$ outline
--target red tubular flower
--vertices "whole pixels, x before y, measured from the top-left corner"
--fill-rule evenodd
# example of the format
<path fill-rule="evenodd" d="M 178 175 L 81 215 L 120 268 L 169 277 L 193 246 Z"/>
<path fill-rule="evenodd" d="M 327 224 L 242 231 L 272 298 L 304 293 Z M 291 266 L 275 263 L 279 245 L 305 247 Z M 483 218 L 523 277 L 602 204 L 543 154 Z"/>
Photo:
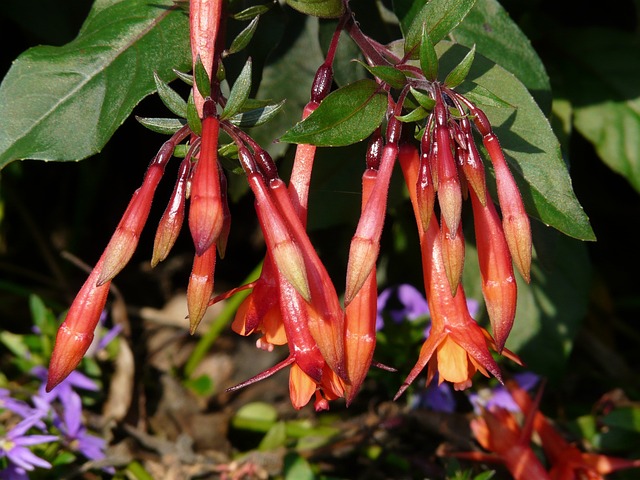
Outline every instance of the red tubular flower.
<path fill-rule="evenodd" d="M 105 306 L 111 282 L 108 280 L 101 285 L 97 285 L 97 280 L 103 268 L 104 258 L 104 253 L 95 266 L 87 279 L 77 294 L 65 318 L 58 331 L 53 352 L 50 361 L 48 379 L 46 387 L 47 392 L 51 390 L 61 382 L 77 367 L 93 340 L 94 332 Z"/>
<path fill-rule="evenodd" d="M 285 218 L 294 238 L 295 242 L 299 245 L 305 262 L 311 296 L 308 308 L 308 327 L 329 367 L 342 379 L 347 380 L 344 352 L 344 336 L 345 332 L 344 315 L 333 283 L 306 233 L 305 229 L 295 211 L 285 184 L 281 179 L 277 178 L 270 181 L 270 189 L 276 201 L 278 208 Z"/>
<path fill-rule="evenodd" d="M 192 177 L 189 215 L 188 219 L 190 231 L 193 239 L 197 255 L 202 255 L 210 246 L 216 242 L 223 228 L 224 216 L 221 193 L 217 157 L 219 122 L 215 115 L 215 104 L 210 98 L 205 102 L 200 151 L 194 169 Z"/>
<path fill-rule="evenodd" d="M 350 246 L 344 302 L 346 306 L 351 302 L 364 283 L 375 266 L 378 256 L 380 244 L 380 240 L 385 218 L 389 185 L 398 150 L 397 144 L 389 142 L 383 147 L 381 160 L 376 183 L 363 210 Z"/>
<path fill-rule="evenodd" d="M 541 440 L 543 449 L 551 465 L 550 473 L 553 480 L 577 480 L 581 479 L 604 480 L 604 476 L 615 471 L 632 468 L 640 468 L 640 459 L 633 460 L 583 452 L 574 445 L 568 443 L 545 416 L 537 410 L 537 405 L 524 390 L 515 382 L 509 380 L 506 384 L 514 400 L 525 414 L 533 417 L 533 428 L 538 434 Z"/>
<path fill-rule="evenodd" d="M 168 204 L 160 220 L 155 237 L 151 264 L 152 268 L 165 259 L 176 241 L 183 224 L 186 199 L 185 195 L 188 176 L 190 169 L 190 160 L 187 158 L 181 163 L 175 185 Z"/>
<path fill-rule="evenodd" d="M 138 244 L 140 235 L 148 217 L 156 188 L 163 175 L 165 165 L 172 155 L 174 148 L 173 141 L 167 141 L 160 150 L 149 166 L 145 175 L 142 186 L 134 192 L 129 204 L 105 250 L 102 270 L 96 280 L 99 285 L 111 280 L 121 271 L 131 258 Z"/>
<path fill-rule="evenodd" d="M 422 227 L 417 199 L 417 181 L 419 169 L 419 155 L 416 147 L 411 144 L 403 144 L 400 148 L 399 159 L 410 195 L 421 239 L 424 282 L 432 320 L 432 328 L 428 338 L 422 347 L 418 361 L 396 395 L 397 399 L 422 370 L 425 366 L 429 366 L 427 385 L 438 370 L 440 381 L 452 381 L 456 388 L 467 388 L 471 383 L 471 378 L 477 369 L 487 376 L 489 372 L 500 379 L 501 373 L 488 348 L 493 346 L 491 338 L 470 316 L 462 286 L 458 287 L 456 294 L 452 295 L 446 274 L 442 254 L 442 244 L 440 230 L 436 218 L 432 217 L 429 227 L 425 232 Z M 506 354 L 518 359 L 505 349 Z"/>
<path fill-rule="evenodd" d="M 214 276 L 216 260 L 216 246 L 212 245 L 200 255 L 195 255 L 191 273 L 189 279 L 187 290 L 187 303 L 190 325 L 190 333 L 194 334 L 197 327 L 204 316 L 214 289 Z"/>
<path fill-rule="evenodd" d="M 459 95 L 455 95 L 457 100 L 459 100 L 467 106 L 474 120 L 476 127 L 483 137 L 483 144 L 487 150 L 495 172 L 499 204 L 502 215 L 503 229 L 511 255 L 516 266 L 525 280 L 530 282 L 530 269 L 532 253 L 532 247 L 530 223 L 524 207 L 520 193 L 508 166 L 498 140 L 491 127 L 489 120 L 483 112 L 465 98 Z"/>
<path fill-rule="evenodd" d="M 456 234 L 449 231 L 447 224 L 443 222 L 441 228 L 441 233 L 442 253 L 444 264 L 445 272 L 448 280 L 452 295 L 454 296 L 461 281 L 464 265 L 465 247 L 465 243 L 462 231 L 462 227 L 460 223 L 458 225 L 458 230 Z"/>
<path fill-rule="evenodd" d="M 416 204 L 418 208 L 418 216 L 423 230 L 427 229 L 434 211 L 436 192 L 431 170 L 431 165 L 433 162 L 434 153 L 432 147 L 431 136 L 423 135 L 421 142 L 421 148 L 419 170 L 417 178 L 416 195 Z"/>
<path fill-rule="evenodd" d="M 447 228 L 454 236 L 457 232 L 461 217 L 462 203 L 462 192 L 453 153 L 448 123 L 448 113 L 438 89 L 434 111 L 435 125 L 434 136 L 432 148 L 434 152 L 435 169 L 437 176 L 436 189 L 443 222 L 447 224 Z M 427 130 L 424 135 L 433 134 Z"/>
<path fill-rule="evenodd" d="M 271 193 L 267 187 L 263 178 L 259 173 L 253 173 L 248 176 L 248 181 L 255 197 L 255 207 L 268 250 L 277 268 L 285 277 L 307 301 L 311 301 L 311 295 L 307 269 L 301 248 L 293 239 L 289 226 L 286 222 L 271 196 Z"/>
<path fill-rule="evenodd" d="M 360 388 L 367 374 L 373 358 L 376 341 L 377 293 L 376 271 L 374 267 L 362 287 L 345 309 L 345 322 L 346 326 L 345 341 L 345 356 L 347 373 L 351 384 L 345 385 L 346 400 L 347 406 L 352 402 Z M 377 179 L 377 171 L 373 169 L 367 169 L 363 175 L 362 182 L 362 209 L 366 205 Z"/>
<path fill-rule="evenodd" d="M 189 2 L 190 32 L 190 40 L 194 72 L 197 59 L 199 58 L 207 73 L 210 78 L 214 78 L 215 72 L 213 71 L 215 54 L 223 49 L 216 49 L 216 42 L 218 41 L 220 25 L 222 16 L 223 2 L 219 0 L 192 0 Z M 196 87 L 194 90 L 194 101 L 199 115 L 203 116 L 203 111 L 204 99 Z"/>
<path fill-rule="evenodd" d="M 477 247 L 480 270 L 482 281 L 482 290 L 489 316 L 498 352 L 501 352 L 513 325 L 516 311 L 517 295 L 517 286 L 513 271 L 511 258 L 496 210 L 492 202 L 486 202 L 483 207 L 473 190 L 470 194 L 472 202 Z"/>

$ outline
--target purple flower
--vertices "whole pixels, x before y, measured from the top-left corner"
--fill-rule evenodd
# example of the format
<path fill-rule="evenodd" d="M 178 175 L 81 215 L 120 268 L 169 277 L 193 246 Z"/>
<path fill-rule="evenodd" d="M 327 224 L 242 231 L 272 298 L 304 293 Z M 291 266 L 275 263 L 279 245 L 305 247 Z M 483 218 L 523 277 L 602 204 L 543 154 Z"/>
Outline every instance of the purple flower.
<path fill-rule="evenodd" d="M 415 406 L 429 409 L 438 412 L 453 413 L 456 408 L 456 404 L 450 383 L 444 382 L 438 385 L 438 376 L 436 375 L 426 389 L 422 393 L 418 395 L 418 399 Z"/>
<path fill-rule="evenodd" d="M 45 460 L 37 456 L 27 447 L 30 446 L 57 440 L 59 437 L 52 435 L 26 435 L 24 434 L 40 420 L 36 417 L 24 419 L 10 430 L 4 437 L 0 438 L 0 458 L 6 457 L 12 466 L 17 467 L 12 469 L 13 473 L 19 475 L 21 469 L 25 471 L 31 471 L 36 467 L 47 468 L 51 468 L 51 464 Z M 16 478 L 15 476 L 9 478 Z"/>
<path fill-rule="evenodd" d="M 63 413 L 62 421 L 58 420 L 54 422 L 62 433 L 65 440 L 70 446 L 74 450 L 78 451 L 88 459 L 93 460 L 100 460 L 105 458 L 104 450 L 106 445 L 104 440 L 96 436 L 89 434 L 82 422 L 82 404 L 80 396 L 74 392 L 68 398 Z"/>
<path fill-rule="evenodd" d="M 77 388 L 92 391 L 97 391 L 98 387 L 95 382 L 85 375 L 77 371 L 72 371 L 67 378 L 49 392 L 45 391 L 48 373 L 46 367 L 38 366 L 33 368 L 31 372 L 43 382 L 39 389 L 37 396 L 49 404 L 58 399 L 66 409 L 69 398 L 75 394 L 74 389 Z"/>
<path fill-rule="evenodd" d="M 10 396 L 10 391 L 6 389 L 0 388 L 0 409 L 5 409 L 10 411 L 18 415 L 23 418 L 31 417 L 33 411 L 29 405 L 21 400 L 15 399 Z"/>
<path fill-rule="evenodd" d="M 480 414 L 483 407 L 489 410 L 496 407 L 500 407 L 512 412 L 520 412 L 520 409 L 509 393 L 506 387 L 500 385 L 492 389 L 487 388 L 481 389 L 476 393 L 469 393 L 469 399 L 477 415 Z M 530 391 L 536 386 L 540 379 L 538 375 L 532 372 L 524 372 L 514 375 L 514 380 L 525 390 Z"/>
<path fill-rule="evenodd" d="M 378 313 L 376 323 L 376 329 L 379 330 L 383 327 L 384 323 L 382 312 L 386 311 L 394 322 L 399 323 L 406 320 L 412 321 L 420 317 L 429 316 L 429 309 L 424 295 L 411 285 L 407 284 L 401 284 L 383 290 L 378 297 L 377 306 Z"/>

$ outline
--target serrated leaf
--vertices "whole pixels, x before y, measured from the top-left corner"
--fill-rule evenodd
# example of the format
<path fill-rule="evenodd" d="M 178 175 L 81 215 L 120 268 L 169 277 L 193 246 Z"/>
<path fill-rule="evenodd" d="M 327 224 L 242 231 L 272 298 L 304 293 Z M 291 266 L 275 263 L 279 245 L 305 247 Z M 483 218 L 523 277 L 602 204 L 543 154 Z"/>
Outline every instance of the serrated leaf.
<path fill-rule="evenodd" d="M 559 143 L 548 121 L 524 85 L 513 75 L 483 56 L 477 54 L 466 81 L 460 87 L 468 88 L 475 84 L 500 91 L 501 97 L 507 102 L 518 107 L 514 110 L 487 106 L 482 108 L 491 122 L 494 130 L 500 141 L 511 170 L 518 184 L 528 212 L 532 216 L 570 236 L 584 240 L 594 240 L 595 236 L 587 218 L 573 191 L 571 180 L 565 163 L 560 153 Z M 468 51 L 465 47 L 443 42 L 436 47 L 440 55 L 440 65 L 443 70 L 458 64 Z"/>
<path fill-rule="evenodd" d="M 501 5 L 498 0 L 477 0 L 474 6 L 465 18 L 451 33 L 452 39 L 457 43 L 461 43 L 469 48 L 475 44 L 479 53 L 498 64 L 518 77 L 521 82 L 527 87 L 539 104 L 543 112 L 548 115 L 550 111 L 552 97 L 549 79 L 544 66 L 528 38 Z"/>
<path fill-rule="evenodd" d="M 393 88 L 400 89 L 406 84 L 407 77 L 403 72 L 391 66 L 381 65 L 383 66 L 371 66 L 363 62 L 359 61 L 359 63 L 374 76 L 378 78 Z"/>
<path fill-rule="evenodd" d="M 268 12 L 272 8 L 268 5 L 255 5 L 247 8 L 235 14 L 232 14 L 231 17 L 239 21 L 244 21 L 251 20 L 258 16 Z"/>
<path fill-rule="evenodd" d="M 447 75 L 444 82 L 445 85 L 451 88 L 454 88 L 461 84 L 466 78 L 472 66 L 475 55 L 475 44 L 471 49 L 465 56 L 459 64 Z"/>
<path fill-rule="evenodd" d="M 289 6 L 302 13 L 313 16 L 323 18 L 339 18 L 344 12 L 344 5 L 342 0 L 286 0 L 286 2 Z"/>
<path fill-rule="evenodd" d="M 17 159 L 61 160 L 81 160 L 99 152 L 140 101 L 156 89 L 151 72 L 156 71 L 166 82 L 175 77 L 173 69 L 190 70 L 191 58 L 188 35 L 188 16 L 170 0 L 147 1 L 143 0 L 98 0 L 94 4 L 78 36 L 71 42 L 61 47 L 39 46 L 28 50 L 15 60 L 0 86 L 0 116 L 3 120 L 3 127 L 0 131 L 0 168 Z"/>
<path fill-rule="evenodd" d="M 435 45 L 460 23 L 473 6 L 476 0 L 431 0 L 424 6 L 413 20 L 405 36 L 404 51 L 409 54 L 411 58 L 417 59 L 419 56 L 419 49 L 422 39 L 423 25 L 433 44 Z"/>
<path fill-rule="evenodd" d="M 150 118 L 135 116 L 136 120 L 141 124 L 152 131 L 163 134 L 171 135 L 178 131 L 186 122 L 183 120 L 176 118 Z"/>
<path fill-rule="evenodd" d="M 172 113 L 182 118 L 186 118 L 187 102 L 182 97 L 159 78 L 154 71 L 154 80 L 156 84 L 157 92 L 163 103 Z"/>
<path fill-rule="evenodd" d="M 240 127 L 247 128 L 261 125 L 267 122 L 281 111 L 285 101 L 279 103 L 274 105 L 270 105 L 239 113 L 230 118 L 231 123 Z"/>
<path fill-rule="evenodd" d="M 251 87 L 251 60 L 249 57 L 243 68 L 230 91 L 225 107 L 219 117 L 224 120 L 233 116 L 241 110 L 245 101 L 249 98 Z"/>
<path fill-rule="evenodd" d="M 227 51 L 228 55 L 236 53 L 244 49 L 249 43 L 253 37 L 258 25 L 259 16 L 257 16 L 235 37 Z"/>
<path fill-rule="evenodd" d="M 304 120 L 298 123 L 280 138 L 281 142 L 312 144 L 319 146 L 344 146 L 359 142 L 370 135 L 381 123 L 387 110 L 387 96 L 373 80 L 364 79 L 345 86 L 331 93 L 324 99 L 316 110 Z"/>
<path fill-rule="evenodd" d="M 204 98 L 211 96 L 211 80 L 203 64 L 199 55 L 198 55 L 196 59 L 194 70 L 194 78 L 196 86 L 200 95 Z"/>
<path fill-rule="evenodd" d="M 422 38 L 421 39 L 419 54 L 420 65 L 426 79 L 433 81 L 437 79 L 438 73 L 438 59 L 433 42 L 432 42 L 430 37 L 426 30 L 426 25 L 423 24 Z"/>

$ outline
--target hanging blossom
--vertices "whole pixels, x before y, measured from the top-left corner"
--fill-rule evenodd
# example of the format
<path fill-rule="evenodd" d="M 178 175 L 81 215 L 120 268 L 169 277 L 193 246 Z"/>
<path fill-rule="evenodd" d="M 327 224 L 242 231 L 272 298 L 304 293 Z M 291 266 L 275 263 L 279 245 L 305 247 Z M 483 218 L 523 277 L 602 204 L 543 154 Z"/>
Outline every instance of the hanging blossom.
<path fill-rule="evenodd" d="M 191 334 L 196 330 L 208 306 L 243 288 L 253 288 L 236 315 L 232 328 L 242 335 L 261 334 L 256 345 L 267 350 L 286 344 L 290 355 L 279 364 L 234 388 L 240 388 L 290 366 L 289 389 L 293 406 L 300 409 L 313 398 L 316 410 L 327 409 L 329 401 L 343 396 L 349 405 L 373 363 L 377 313 L 376 269 L 392 173 L 398 159 L 409 190 L 420 237 L 424 285 L 432 326 L 415 365 L 395 398 L 427 367 L 427 385 L 437 376 L 438 383 L 451 382 L 456 390 L 468 388 L 476 371 L 502 379 L 491 350 L 519 362 L 504 346 L 514 321 L 516 300 L 515 266 L 527 282 L 530 276 L 531 246 L 529 220 L 497 139 L 485 114 L 466 98 L 444 84 L 426 78 L 424 72 L 396 57 L 391 49 L 370 41 L 360 30 L 347 5 L 335 31 L 324 63 L 318 68 L 304 116 L 312 115 L 331 90 L 333 61 L 341 32 L 347 32 L 363 52 L 370 66 L 393 65 L 412 72 L 396 101 L 391 94 L 391 87 L 380 80 L 380 91 L 388 94 L 387 122 L 371 135 L 362 182 L 361 215 L 350 244 L 343 307 L 339 302 L 337 292 L 306 232 L 308 194 L 316 147 L 298 144 L 288 187 L 282 180 L 272 159 L 252 138 L 223 115 L 226 104 L 216 76 L 224 47 L 221 2 L 190 1 L 191 42 L 194 71 L 200 61 L 210 80 L 205 89 L 195 83 L 194 98 L 201 125 L 197 135 L 187 123 L 175 132 L 151 160 L 139 189 L 135 191 L 110 241 L 74 300 L 56 336 L 46 388 L 49 392 L 75 369 L 93 341 L 94 332 L 107 300 L 111 281 L 131 259 L 146 222 L 157 187 L 178 144 L 188 139 L 186 156 L 179 167 L 172 194 L 156 231 L 152 267 L 167 257 L 186 219 L 195 250 L 187 291 L 187 308 Z M 232 140 L 255 200 L 254 204 L 267 249 L 260 279 L 213 299 L 216 261 L 225 254 L 230 224 L 226 175 L 217 155 L 221 128 Z M 464 253 L 461 213 L 464 198 L 471 198 L 484 301 L 488 311 L 492 334 L 477 324 L 470 311 L 461 282 Z M 417 89 L 426 93 L 433 105 L 424 126 L 419 125 L 422 136 L 418 146 L 401 121 L 406 96 Z M 500 214 L 486 191 L 483 165 L 473 137 L 472 124 L 481 136 L 495 171 Z"/>

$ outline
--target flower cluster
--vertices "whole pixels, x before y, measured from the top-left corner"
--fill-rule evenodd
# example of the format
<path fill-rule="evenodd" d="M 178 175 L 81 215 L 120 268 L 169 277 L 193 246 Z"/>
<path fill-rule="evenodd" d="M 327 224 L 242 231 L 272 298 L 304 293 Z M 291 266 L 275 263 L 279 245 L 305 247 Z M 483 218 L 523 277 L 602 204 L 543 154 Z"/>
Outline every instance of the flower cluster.
<path fill-rule="evenodd" d="M 351 403 L 373 362 L 378 314 L 376 270 L 391 178 L 397 160 L 402 169 L 415 214 L 420 241 L 424 283 L 431 325 L 417 362 L 395 397 L 399 397 L 427 366 L 427 385 L 437 374 L 438 382 L 450 381 L 457 390 L 469 387 L 476 371 L 502 379 L 491 349 L 519 362 L 504 346 L 514 321 L 517 294 L 513 263 L 528 282 L 531 257 L 530 226 L 520 195 L 488 119 L 477 106 L 445 84 L 431 79 L 405 59 L 395 59 L 391 50 L 367 40 L 348 10 L 339 22 L 324 63 L 318 69 L 303 117 L 312 116 L 331 91 L 333 60 L 341 31 L 347 31 L 374 67 L 393 59 L 397 69 L 411 72 L 396 102 L 391 95 L 391 86 L 379 78 L 377 88 L 388 96 L 386 123 L 371 134 L 362 181 L 362 211 L 350 245 L 343 304 L 306 231 L 308 194 L 316 146 L 298 145 L 288 186 L 280 177 L 274 161 L 264 149 L 227 117 L 231 98 L 223 97 L 215 74 L 221 63 L 219 2 L 190 2 L 194 72 L 201 66 L 209 77 L 204 87 L 194 73 L 198 128 L 189 123 L 180 127 L 152 159 L 140 188 L 135 192 L 108 245 L 73 302 L 59 330 L 51 360 L 47 390 L 51 390 L 72 372 L 90 345 L 112 281 L 131 258 L 148 217 L 156 187 L 179 142 L 189 139 L 170 201 L 157 227 L 152 266 L 165 259 L 182 228 L 188 199 L 188 227 L 196 250 L 187 290 L 187 308 L 192 334 L 209 306 L 243 288 L 253 289 L 239 309 L 231 328 L 242 335 L 259 333 L 258 347 L 268 350 L 287 344 L 290 354 L 284 361 L 234 388 L 245 386 L 290 365 L 290 395 L 294 407 L 301 408 L 314 397 L 316 410 L 328 409 L 328 401 L 341 397 Z M 224 256 L 231 219 L 226 190 L 226 175 L 218 157 L 220 131 L 231 138 L 255 201 L 255 210 L 267 248 L 260 279 L 212 299 L 217 256 Z M 471 198 L 484 299 L 493 335 L 479 325 L 471 315 L 461 280 L 465 252 L 461 216 L 464 199 Z M 431 106 L 424 125 L 417 125 L 419 143 L 401 119 L 407 95 L 417 89 L 425 92 Z M 484 167 L 473 136 L 472 123 L 482 138 L 496 176 L 500 214 L 486 190 Z"/>

